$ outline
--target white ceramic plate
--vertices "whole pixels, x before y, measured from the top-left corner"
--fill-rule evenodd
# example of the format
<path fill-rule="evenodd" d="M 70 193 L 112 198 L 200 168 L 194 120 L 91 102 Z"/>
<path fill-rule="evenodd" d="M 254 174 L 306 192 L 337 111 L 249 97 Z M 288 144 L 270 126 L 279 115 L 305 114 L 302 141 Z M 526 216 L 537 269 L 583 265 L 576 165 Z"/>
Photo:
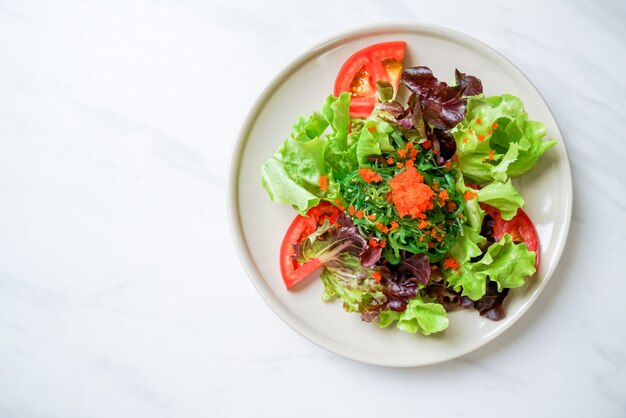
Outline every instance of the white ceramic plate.
<path fill-rule="evenodd" d="M 572 189 L 569 163 L 561 134 L 551 111 L 529 80 L 511 63 L 494 50 L 468 36 L 439 27 L 419 24 L 396 24 L 362 28 L 335 37 L 307 51 L 278 74 L 259 97 L 243 125 L 232 156 L 229 189 L 229 215 L 234 241 L 245 269 L 254 285 L 270 307 L 289 325 L 306 338 L 326 349 L 349 358 L 373 364 L 392 366 L 416 366 L 436 363 L 463 355 L 493 340 L 522 316 L 537 298 L 554 271 L 565 244 L 571 216 Z M 293 293 L 285 290 L 279 269 L 279 248 L 283 235 L 296 213 L 292 208 L 272 204 L 260 184 L 260 167 L 276 150 L 289 133 L 291 126 L 299 114 L 316 111 L 331 92 L 337 72 L 344 61 L 354 52 L 373 43 L 403 39 L 407 44 L 405 66 L 426 65 L 442 80 L 453 80 L 455 67 L 482 80 L 486 95 L 509 93 L 520 96 L 531 119 L 545 122 L 549 138 L 558 139 L 558 144 L 546 153 L 535 170 L 515 180 L 516 185 L 526 200 L 525 210 L 534 221 L 541 241 L 541 265 L 539 271 L 526 287 L 512 291 L 505 304 L 507 315 L 502 321 L 494 322 L 481 318 L 475 310 L 451 312 L 449 329 L 440 334 L 428 337 L 407 334 L 395 329 L 380 329 L 375 325 L 362 322 L 357 314 L 345 314 L 339 302 L 327 303 L 321 302 L 322 284 L 319 280 Z"/>

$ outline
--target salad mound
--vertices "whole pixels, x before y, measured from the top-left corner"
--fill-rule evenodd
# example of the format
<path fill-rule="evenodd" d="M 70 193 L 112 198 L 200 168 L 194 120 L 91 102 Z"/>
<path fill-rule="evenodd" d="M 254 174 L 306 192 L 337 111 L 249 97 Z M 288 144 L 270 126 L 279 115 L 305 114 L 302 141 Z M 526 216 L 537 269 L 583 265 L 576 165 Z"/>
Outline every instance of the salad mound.
<path fill-rule="evenodd" d="M 339 74 L 337 80 L 347 80 L 345 91 L 327 97 L 319 111 L 300 116 L 277 153 L 262 165 L 261 183 L 275 203 L 291 205 L 300 212 L 286 233 L 281 250 L 281 272 L 289 290 L 321 269 L 319 277 L 324 285 L 322 300 L 340 299 L 346 312 L 358 312 L 365 322 L 377 321 L 380 328 L 394 324 L 403 331 L 428 335 L 448 328 L 447 312 L 461 308 L 477 310 L 484 317 L 495 320 L 504 318 L 503 302 L 511 289 L 521 287 L 537 269 L 539 244 L 534 226 L 522 209 L 524 201 L 510 179 L 528 172 L 556 141 L 544 141 L 545 125 L 528 119 L 520 99 L 511 95 L 484 97 L 481 80 L 456 70 L 453 86 L 438 80 L 429 68 L 422 66 L 400 69 L 405 45 L 400 42 L 373 45 L 357 53 L 347 61 L 364 63 L 362 67 L 347 65 L 355 74 Z M 395 60 L 388 73 L 368 71 L 392 47 L 397 49 L 389 53 Z M 407 88 L 408 100 L 404 105 L 395 99 L 399 88 Z M 376 79 L 364 79 L 364 74 L 378 74 Z"/>

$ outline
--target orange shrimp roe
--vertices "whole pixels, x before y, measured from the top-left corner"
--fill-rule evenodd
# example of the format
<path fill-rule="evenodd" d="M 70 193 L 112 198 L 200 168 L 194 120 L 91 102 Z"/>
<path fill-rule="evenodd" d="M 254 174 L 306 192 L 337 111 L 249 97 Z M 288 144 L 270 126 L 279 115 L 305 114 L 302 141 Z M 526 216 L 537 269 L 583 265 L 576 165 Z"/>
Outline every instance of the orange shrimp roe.
<path fill-rule="evenodd" d="M 358 173 L 363 179 L 366 183 L 375 183 L 379 182 L 383 179 L 382 178 L 379 174 L 368 168 L 363 168 L 365 169 L 360 169 L 359 168 Z"/>
<path fill-rule="evenodd" d="M 453 258 L 448 258 L 444 260 L 444 268 L 457 270 L 458 268 L 459 270 L 460 264 Z"/>
<path fill-rule="evenodd" d="M 463 196 L 466 201 L 468 201 L 478 196 L 477 194 L 469 190 L 467 190 L 464 194 Z"/>
<path fill-rule="evenodd" d="M 423 176 L 419 173 L 415 167 L 411 167 L 396 175 L 389 182 L 392 192 L 392 200 L 398 212 L 401 217 L 410 216 L 413 218 L 425 218 L 425 212 L 433 208 L 433 201 L 434 191 L 427 185 L 423 183 Z"/>
<path fill-rule="evenodd" d="M 320 190 L 322 191 L 326 191 L 328 183 L 327 182 L 327 176 L 323 175 L 325 176 L 320 176 L 319 180 L 318 181 L 320 186 Z"/>
<path fill-rule="evenodd" d="M 383 233 L 387 233 L 389 232 L 389 228 L 382 224 L 383 223 L 377 222 L 376 224 L 376 228 Z"/>

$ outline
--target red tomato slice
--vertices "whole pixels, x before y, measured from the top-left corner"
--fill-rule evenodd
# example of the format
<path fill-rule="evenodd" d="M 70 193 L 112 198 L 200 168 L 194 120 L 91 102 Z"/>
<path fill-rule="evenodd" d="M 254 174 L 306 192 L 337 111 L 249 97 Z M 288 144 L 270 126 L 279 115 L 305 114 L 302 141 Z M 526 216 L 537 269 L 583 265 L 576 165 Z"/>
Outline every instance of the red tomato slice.
<path fill-rule="evenodd" d="M 302 264 L 293 258 L 295 252 L 293 245 L 301 242 L 317 229 L 318 225 L 322 224 L 325 219 L 328 219 L 331 224 L 335 222 L 341 211 L 327 202 L 323 202 L 318 205 L 310 209 L 307 213 L 308 217 L 299 215 L 293 220 L 284 237 L 281 245 L 280 256 L 280 263 L 281 273 L 285 284 L 288 290 L 310 275 L 323 265 L 318 259 L 313 259 L 306 263 Z"/>
<path fill-rule="evenodd" d="M 397 91 L 402 71 L 402 64 L 404 57 L 406 45 L 404 41 L 397 41 L 374 44 L 358 51 L 354 54 L 343 64 L 336 78 L 333 95 L 337 96 L 342 92 L 351 92 L 350 109 L 351 117 L 365 117 L 369 116 L 378 100 L 377 81 L 382 80 L 388 81 L 394 88 L 394 92 Z"/>
<path fill-rule="evenodd" d="M 528 249 L 536 253 L 536 260 L 535 267 L 538 268 L 540 260 L 540 242 L 535 228 L 533 223 L 526 213 L 522 209 L 518 209 L 517 213 L 512 219 L 507 221 L 502 218 L 499 210 L 491 206 L 484 204 L 480 204 L 483 208 L 494 220 L 494 235 L 496 239 L 500 240 L 505 233 L 510 233 L 514 242 L 523 242 L 527 244 Z"/>

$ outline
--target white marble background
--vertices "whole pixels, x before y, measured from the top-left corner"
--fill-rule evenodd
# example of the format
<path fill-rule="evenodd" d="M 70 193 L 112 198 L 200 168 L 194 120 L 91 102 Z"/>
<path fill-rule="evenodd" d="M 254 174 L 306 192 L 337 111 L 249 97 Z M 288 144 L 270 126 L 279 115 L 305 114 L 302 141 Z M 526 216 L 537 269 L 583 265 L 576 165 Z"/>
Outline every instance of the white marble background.
<path fill-rule="evenodd" d="M 396 1 L 289 1 L 61 1 L 47 2 L 0 0 L 0 417 L 354 417 L 402 416 L 626 417 L 626 270 L 622 264 L 626 242 L 625 116 L 626 4 L 622 1 Z M 418 369 L 388 369 L 360 364 L 328 353 L 300 337 L 270 311 L 245 277 L 231 242 L 226 220 L 225 191 L 230 150 L 244 115 L 269 79 L 299 53 L 321 40 L 355 25 L 398 20 L 441 24 L 479 38 L 511 59 L 537 85 L 560 123 L 570 154 L 574 177 L 575 203 L 570 238 L 561 265 L 538 302 L 511 330 L 491 344 L 456 361 Z"/>

